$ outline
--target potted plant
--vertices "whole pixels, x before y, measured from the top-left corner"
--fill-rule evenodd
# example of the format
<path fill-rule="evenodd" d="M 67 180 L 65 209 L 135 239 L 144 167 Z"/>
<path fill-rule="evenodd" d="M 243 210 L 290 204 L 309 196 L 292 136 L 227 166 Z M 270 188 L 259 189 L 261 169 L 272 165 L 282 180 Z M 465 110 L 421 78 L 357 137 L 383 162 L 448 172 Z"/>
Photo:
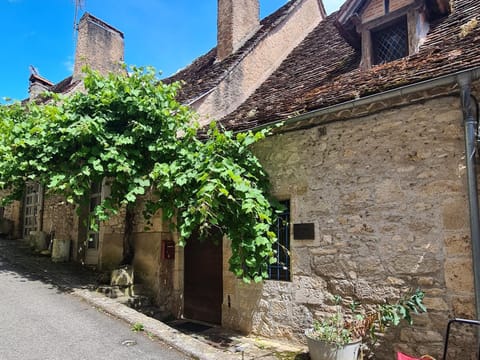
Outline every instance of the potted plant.
<path fill-rule="evenodd" d="M 311 360 L 355 360 L 359 357 L 361 341 L 371 340 L 373 343 L 376 339 L 376 334 L 384 332 L 389 326 L 397 326 L 402 320 L 406 320 L 411 326 L 412 322 L 411 313 L 427 312 L 423 302 L 424 294 L 420 289 L 403 297 L 394 304 L 378 304 L 367 307 L 356 301 L 351 301 L 346 307 L 343 300 L 339 295 L 334 297 L 336 312 L 323 319 L 315 320 L 312 328 L 305 331 Z"/>

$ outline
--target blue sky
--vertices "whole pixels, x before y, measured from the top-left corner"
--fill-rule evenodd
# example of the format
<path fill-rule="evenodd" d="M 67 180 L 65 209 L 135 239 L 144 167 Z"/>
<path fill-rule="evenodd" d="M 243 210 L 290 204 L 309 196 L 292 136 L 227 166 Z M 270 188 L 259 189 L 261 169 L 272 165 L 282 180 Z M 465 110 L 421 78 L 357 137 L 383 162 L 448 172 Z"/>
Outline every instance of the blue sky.
<path fill-rule="evenodd" d="M 123 32 L 125 36 L 125 59 L 127 64 L 142 65 L 153 65 L 166 76 L 191 63 L 194 59 L 210 50 L 216 43 L 216 0 L 86 0 L 82 11 L 87 11 L 100 18 Z M 0 34 L 2 34 L 0 64 L 0 98 L 7 97 L 15 99 L 27 98 L 28 87 L 29 65 L 33 65 L 39 71 L 40 75 L 56 83 L 71 74 L 74 54 L 74 0 L 0 0 Z M 262 18 L 271 13 L 287 2 L 285 0 L 260 0 Z M 323 0 L 328 13 L 337 10 L 344 0 Z"/>

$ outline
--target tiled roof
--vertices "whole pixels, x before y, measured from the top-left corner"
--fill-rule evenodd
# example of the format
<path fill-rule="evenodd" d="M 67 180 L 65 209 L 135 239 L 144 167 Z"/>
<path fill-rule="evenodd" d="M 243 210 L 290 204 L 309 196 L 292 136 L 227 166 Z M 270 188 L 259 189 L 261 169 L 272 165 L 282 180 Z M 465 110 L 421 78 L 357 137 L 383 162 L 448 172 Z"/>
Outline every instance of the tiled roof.
<path fill-rule="evenodd" d="M 222 120 L 226 127 L 236 130 L 251 128 L 296 115 L 396 88 L 475 67 L 480 65 L 480 18 L 478 25 L 474 26 L 476 17 L 480 14 L 480 0 L 453 0 L 453 11 L 449 16 L 433 23 L 425 42 L 417 53 L 408 57 L 382 65 L 375 66 L 368 70 L 359 70 L 360 52 L 354 49 L 342 38 L 334 25 L 336 14 L 331 15 L 319 24 L 315 30 L 294 50 L 274 73 L 236 111 Z M 471 27 L 465 36 L 461 36 L 461 26 L 470 22 Z"/>
<path fill-rule="evenodd" d="M 52 82 L 45 78 L 41 76 L 36 73 L 32 73 L 29 78 L 30 83 L 41 83 L 46 86 L 52 86 L 53 84 Z"/>
<path fill-rule="evenodd" d="M 77 82 L 71 81 L 73 80 L 72 76 L 70 76 L 59 82 L 50 88 L 50 92 L 51 91 L 55 93 L 65 93 L 67 92 L 76 85 L 78 84 L 78 80 Z"/>
<path fill-rule="evenodd" d="M 65 94 L 72 90 L 73 88 L 81 82 L 80 80 L 74 81 L 72 76 L 70 76 L 55 84 L 47 86 L 47 90 L 49 91 L 60 94 Z M 45 102 L 46 100 L 47 99 L 41 96 L 34 99 L 37 101 L 41 102 Z M 31 100 L 30 98 L 25 98 L 27 99 L 22 100 L 22 103 L 25 103 Z M 35 76 L 36 79 L 39 76 Z M 49 84 L 53 84 L 50 81 Z"/>
<path fill-rule="evenodd" d="M 291 0 L 278 10 L 261 21 L 259 30 L 239 49 L 221 62 L 216 62 L 216 48 L 214 48 L 204 55 L 195 60 L 191 65 L 172 76 L 163 80 L 167 83 L 180 80 L 185 82 L 179 95 L 179 98 L 182 102 L 189 103 L 215 87 L 244 56 L 248 54 L 263 37 L 271 32 L 302 0 Z"/>

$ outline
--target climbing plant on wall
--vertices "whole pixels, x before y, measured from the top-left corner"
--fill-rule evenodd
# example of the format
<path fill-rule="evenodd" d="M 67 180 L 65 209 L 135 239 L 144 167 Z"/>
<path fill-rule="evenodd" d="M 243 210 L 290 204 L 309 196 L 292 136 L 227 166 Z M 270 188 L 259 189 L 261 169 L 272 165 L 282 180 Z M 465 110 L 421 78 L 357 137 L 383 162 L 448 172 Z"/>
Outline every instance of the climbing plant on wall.
<path fill-rule="evenodd" d="M 20 198 L 28 180 L 41 182 L 49 192 L 62 194 L 68 202 L 79 205 L 86 204 L 93 184 L 104 181 L 109 185 L 109 192 L 93 213 L 100 221 L 105 221 L 125 207 L 130 215 L 138 204 L 138 199 L 149 193 L 143 213 L 147 220 L 159 209 L 178 231 L 181 246 L 185 245 L 194 230 L 207 239 L 210 232 L 219 230 L 230 238 L 232 246 L 230 269 L 235 275 L 247 281 L 259 281 L 267 276 L 267 266 L 273 259 L 272 243 L 277 239 L 270 229 L 274 219 L 274 212 L 269 194 L 269 180 L 261 165 L 251 151 L 250 146 L 266 136 L 267 131 L 233 134 L 212 123 L 208 129 L 202 129 L 200 137 L 195 113 L 175 100 L 180 83 L 167 84 L 160 81 L 154 69 L 132 67 L 123 73 L 111 74 L 105 77 L 94 71 L 85 68 L 84 91 L 67 96 L 52 93 L 43 95 L 42 101 L 12 104 L 0 107 L 0 189 L 8 189 L 11 194 L 6 201 Z M 130 236 L 126 236 L 124 243 L 124 263 L 134 259 Z"/>

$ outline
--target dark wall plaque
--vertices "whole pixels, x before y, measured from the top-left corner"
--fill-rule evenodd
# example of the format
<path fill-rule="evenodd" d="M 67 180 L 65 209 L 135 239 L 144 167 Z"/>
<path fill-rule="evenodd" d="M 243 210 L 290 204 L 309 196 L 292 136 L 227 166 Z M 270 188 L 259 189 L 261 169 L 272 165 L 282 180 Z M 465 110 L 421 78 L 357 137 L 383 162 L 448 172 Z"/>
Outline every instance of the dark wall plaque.
<path fill-rule="evenodd" d="M 314 223 L 304 223 L 302 224 L 294 224 L 293 233 L 295 241 L 296 240 L 314 240 L 315 237 L 314 232 Z"/>

